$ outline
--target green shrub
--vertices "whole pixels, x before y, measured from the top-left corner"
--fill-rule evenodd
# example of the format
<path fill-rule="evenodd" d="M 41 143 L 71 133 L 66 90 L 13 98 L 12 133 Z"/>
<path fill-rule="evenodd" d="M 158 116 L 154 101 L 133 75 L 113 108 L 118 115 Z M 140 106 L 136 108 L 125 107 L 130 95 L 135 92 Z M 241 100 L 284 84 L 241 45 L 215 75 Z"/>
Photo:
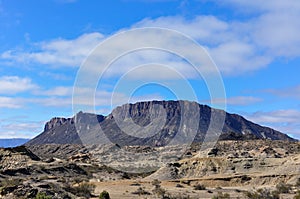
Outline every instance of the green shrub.
<path fill-rule="evenodd" d="M 296 195 L 295 195 L 293 199 L 300 199 L 300 191 L 298 191 Z"/>
<path fill-rule="evenodd" d="M 48 196 L 44 193 L 39 192 L 39 194 L 38 192 L 35 198 L 36 199 L 52 199 L 52 197 L 50 196 Z"/>
<path fill-rule="evenodd" d="M 105 191 L 102 191 L 99 197 L 99 199 L 110 199 L 110 196 L 108 192 L 104 190 Z"/>

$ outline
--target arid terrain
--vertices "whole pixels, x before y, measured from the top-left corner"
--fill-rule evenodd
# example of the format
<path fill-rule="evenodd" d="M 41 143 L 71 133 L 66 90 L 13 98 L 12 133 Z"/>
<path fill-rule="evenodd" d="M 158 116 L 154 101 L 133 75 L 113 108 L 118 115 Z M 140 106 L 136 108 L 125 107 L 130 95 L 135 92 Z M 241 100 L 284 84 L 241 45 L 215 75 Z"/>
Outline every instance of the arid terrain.
<path fill-rule="evenodd" d="M 277 198 L 276 194 L 282 198 L 293 198 L 300 189 L 300 142 L 261 140 L 250 140 L 248 141 L 221 141 L 211 150 L 199 152 L 200 145 L 194 143 L 179 160 L 170 162 L 157 170 L 138 174 L 120 171 L 102 164 L 99 158 L 102 153 L 113 148 L 106 147 L 104 151 L 100 146 L 90 151 L 79 145 L 46 145 L 0 149 L 1 171 L 1 198 L 35 198 L 39 197 L 60 198 L 98 198 L 102 191 L 106 190 L 112 198 L 214 198 L 229 198 L 227 194 L 232 198 L 256 198 L 252 194 L 259 192 L 268 192 L 263 194 L 275 195 L 271 198 Z M 131 147 L 136 153 L 140 153 L 141 147 Z M 173 148 L 167 148 L 170 154 Z M 146 149 L 151 151 L 151 146 Z"/>
<path fill-rule="evenodd" d="M 115 108 L 112 113 L 106 116 L 80 112 L 71 118 L 54 118 L 45 124 L 44 131 L 24 145 L 13 148 L 0 148 L 0 194 L 1 198 L 99 198 L 119 198 L 180 198 L 254 198 L 258 199 L 299 198 L 300 180 L 300 142 L 287 135 L 273 129 L 261 126 L 245 119 L 241 115 L 232 114 L 193 102 L 183 101 L 151 101 L 125 105 Z M 215 124 L 210 124 L 213 117 L 225 121 L 220 132 Z M 218 142 L 213 142 L 214 134 L 219 138 Z M 162 109 L 166 117 L 160 117 Z M 156 132 L 151 137 L 147 134 L 152 132 Z M 123 123 L 118 123 L 118 117 Z M 190 116 L 185 118 L 181 115 Z"/>

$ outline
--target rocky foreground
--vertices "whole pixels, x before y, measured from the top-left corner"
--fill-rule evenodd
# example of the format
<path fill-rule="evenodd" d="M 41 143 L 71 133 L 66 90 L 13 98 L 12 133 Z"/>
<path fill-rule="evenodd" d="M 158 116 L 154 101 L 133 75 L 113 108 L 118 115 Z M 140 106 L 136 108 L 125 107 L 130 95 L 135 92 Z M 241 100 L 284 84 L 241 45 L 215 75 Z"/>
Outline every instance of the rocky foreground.
<path fill-rule="evenodd" d="M 295 198 L 300 189 L 300 142 L 260 140 L 250 141 L 220 141 L 212 150 L 200 151 L 200 145 L 195 143 L 186 150 L 180 158 L 175 157 L 171 155 L 183 146 L 153 148 L 149 146 L 128 146 L 121 148 L 124 152 L 128 151 L 135 154 L 143 154 L 141 159 L 134 160 L 136 165 L 146 165 L 147 159 L 154 160 L 158 150 L 166 159 L 167 164 L 144 168 L 143 173 L 132 173 L 121 167 L 123 161 L 125 165 L 129 160 L 123 159 L 117 161 L 121 154 L 110 152 L 118 150 L 121 146 L 98 146 L 84 147 L 80 145 L 58 145 L 54 144 L 44 145 L 23 146 L 15 148 L 0 149 L 0 198 L 98 198 L 103 190 L 107 191 L 111 198 L 245 198 Z M 119 165 L 115 166 L 116 161 Z"/>

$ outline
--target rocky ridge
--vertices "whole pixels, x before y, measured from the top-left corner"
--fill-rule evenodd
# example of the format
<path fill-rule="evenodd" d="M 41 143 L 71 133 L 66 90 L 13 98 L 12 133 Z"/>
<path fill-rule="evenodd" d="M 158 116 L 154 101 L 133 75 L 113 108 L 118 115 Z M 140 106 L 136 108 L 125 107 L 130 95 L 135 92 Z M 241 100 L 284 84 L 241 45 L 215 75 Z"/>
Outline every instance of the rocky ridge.
<path fill-rule="evenodd" d="M 294 139 L 285 134 L 270 128 L 261 126 L 250 121 L 239 115 L 235 114 L 226 113 L 222 110 L 214 109 L 208 106 L 186 101 L 150 101 L 146 102 L 140 102 L 133 104 L 127 104 L 117 107 L 107 116 L 98 115 L 89 113 L 78 113 L 72 118 L 54 118 L 47 122 L 43 132 L 33 139 L 29 141 L 26 145 L 52 144 L 103 144 L 114 143 L 120 146 L 133 145 L 165 146 L 172 142 L 172 138 L 176 137 L 177 144 L 185 143 L 192 138 L 194 142 L 202 142 L 210 126 L 212 117 L 217 118 L 216 121 L 224 116 L 224 124 L 222 128 L 222 132 L 217 132 L 221 130 L 211 128 L 212 132 L 218 134 L 222 133 L 219 139 L 226 140 L 261 139 L 282 140 L 295 141 Z"/>

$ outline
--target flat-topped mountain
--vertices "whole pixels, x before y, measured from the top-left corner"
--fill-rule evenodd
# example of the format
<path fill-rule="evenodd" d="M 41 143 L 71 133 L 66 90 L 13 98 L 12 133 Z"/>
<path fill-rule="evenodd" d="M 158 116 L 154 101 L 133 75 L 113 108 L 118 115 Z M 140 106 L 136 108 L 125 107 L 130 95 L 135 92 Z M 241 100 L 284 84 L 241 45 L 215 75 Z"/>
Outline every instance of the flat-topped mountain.
<path fill-rule="evenodd" d="M 212 135 L 213 140 L 218 137 L 223 140 L 243 140 L 262 139 L 296 141 L 287 135 L 273 129 L 256 124 L 237 114 L 231 114 L 226 112 L 193 102 L 185 101 L 147 101 L 145 102 L 139 102 L 132 104 L 127 104 L 117 107 L 107 116 L 93 114 L 80 112 L 71 118 L 54 118 L 47 122 L 42 133 L 25 144 L 28 145 L 53 144 L 99 144 L 112 142 L 119 146 L 134 145 L 164 146 L 172 142 L 176 138 L 176 144 L 189 141 L 200 142 Z"/>

